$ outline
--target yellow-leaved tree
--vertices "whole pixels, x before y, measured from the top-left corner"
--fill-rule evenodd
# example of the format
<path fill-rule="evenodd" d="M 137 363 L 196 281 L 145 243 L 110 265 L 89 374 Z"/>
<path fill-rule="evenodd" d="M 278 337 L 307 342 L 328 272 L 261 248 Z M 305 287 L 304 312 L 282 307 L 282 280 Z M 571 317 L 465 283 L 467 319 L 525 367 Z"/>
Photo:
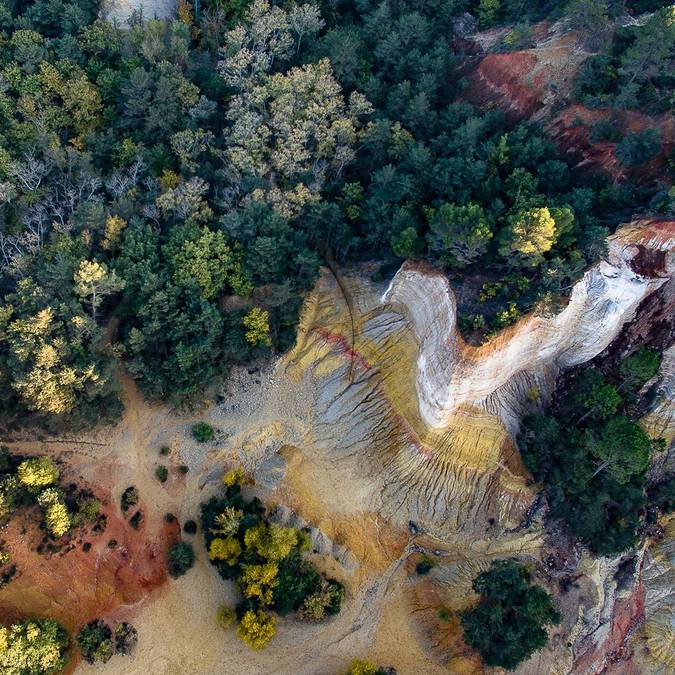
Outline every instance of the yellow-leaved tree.
<path fill-rule="evenodd" d="M 57 537 L 63 536 L 70 528 L 72 523 L 70 514 L 66 506 L 63 502 L 56 502 L 48 507 L 45 513 L 45 522 L 50 533 Z"/>
<path fill-rule="evenodd" d="M 66 341 L 60 334 L 60 326 L 51 307 L 47 307 L 31 317 L 18 319 L 9 324 L 7 337 L 13 357 L 16 361 L 18 373 L 12 385 L 28 407 L 41 413 L 54 414 L 62 414 L 70 412 L 76 403 L 76 394 L 88 384 L 97 384 L 100 375 L 93 363 L 77 366 L 66 364 L 70 348 Z"/>
<path fill-rule="evenodd" d="M 78 296 L 84 299 L 91 306 L 92 320 L 96 321 L 96 311 L 105 297 L 123 289 L 125 285 L 124 280 L 118 277 L 115 271 L 109 271 L 105 263 L 100 263 L 94 260 L 82 260 L 74 275 L 75 291 Z"/>
<path fill-rule="evenodd" d="M 273 523 L 271 524 L 261 522 L 256 526 L 246 530 L 244 538 L 246 549 L 252 549 L 261 557 L 269 561 L 276 562 L 280 561 L 288 556 L 293 549 L 298 543 L 298 531 L 292 528 L 287 528 Z"/>
<path fill-rule="evenodd" d="M 263 605 L 270 605 L 273 601 L 273 590 L 278 584 L 278 566 L 274 563 L 269 563 L 254 565 L 245 565 L 243 568 L 243 573 L 240 578 L 240 582 L 244 595 L 249 598 L 258 598 Z"/>
<path fill-rule="evenodd" d="M 55 621 L 50 619 L 41 620 L 37 619 L 30 619 L 5 627 L 0 627 L 0 673 L 11 675 L 21 675 L 31 673 L 38 673 L 45 675 L 61 672 L 66 665 L 65 652 L 69 642 L 68 635 L 65 629 Z"/>
<path fill-rule="evenodd" d="M 59 477 L 59 471 L 51 458 L 47 456 L 40 456 L 23 460 L 17 469 L 17 473 L 20 481 L 28 488 L 36 490 L 55 483 Z"/>
<path fill-rule="evenodd" d="M 222 538 L 218 537 L 212 540 L 209 549 L 209 558 L 214 561 L 221 560 L 226 561 L 231 567 L 235 565 L 241 553 L 241 546 L 238 540 L 233 537 Z"/>
<path fill-rule="evenodd" d="M 243 319 L 243 324 L 246 329 L 245 338 L 247 342 L 254 346 L 271 346 L 271 342 L 269 320 L 269 312 L 259 307 L 253 307 L 246 315 Z"/>
<path fill-rule="evenodd" d="M 237 629 L 237 635 L 252 649 L 259 650 L 265 647 L 273 637 L 276 631 L 276 617 L 269 615 L 262 611 L 258 611 L 248 610 L 244 615 Z"/>

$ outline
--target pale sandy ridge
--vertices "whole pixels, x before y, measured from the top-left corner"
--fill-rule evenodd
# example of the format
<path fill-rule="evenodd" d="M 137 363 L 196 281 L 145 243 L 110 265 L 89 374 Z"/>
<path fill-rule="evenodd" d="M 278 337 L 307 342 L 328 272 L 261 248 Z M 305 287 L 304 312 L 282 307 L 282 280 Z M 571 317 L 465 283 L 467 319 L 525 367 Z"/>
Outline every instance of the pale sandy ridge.
<path fill-rule="evenodd" d="M 144 18 L 149 19 L 159 18 L 160 19 L 171 17 L 175 10 L 176 4 L 176 0 L 106 0 L 102 14 L 108 19 L 118 21 L 122 26 L 134 11 L 142 11 Z"/>

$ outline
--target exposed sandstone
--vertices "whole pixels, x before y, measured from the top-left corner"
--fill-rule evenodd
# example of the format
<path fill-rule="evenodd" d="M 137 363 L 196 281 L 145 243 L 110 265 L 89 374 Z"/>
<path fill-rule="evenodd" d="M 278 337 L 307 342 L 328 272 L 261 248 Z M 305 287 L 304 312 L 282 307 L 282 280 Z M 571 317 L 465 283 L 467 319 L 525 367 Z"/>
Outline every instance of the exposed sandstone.
<path fill-rule="evenodd" d="M 177 0 L 108 0 L 104 5 L 104 14 L 107 18 L 118 21 L 122 26 L 135 11 L 142 12 L 144 18 L 148 19 L 152 19 L 156 18 L 161 19 L 171 17 L 175 10 L 177 4 Z"/>
<path fill-rule="evenodd" d="M 477 348 L 465 344 L 456 328 L 456 304 L 449 283 L 441 274 L 430 274 L 415 266 L 405 266 L 395 277 L 382 300 L 406 314 L 419 345 L 417 361 L 416 384 L 421 416 L 431 428 L 442 428 L 462 405 L 468 404 L 496 412 L 513 431 L 519 415 L 517 401 L 532 385 L 545 386 L 560 370 L 587 362 L 605 349 L 633 317 L 640 303 L 665 283 L 675 269 L 675 221 L 638 221 L 621 229 L 608 240 L 608 257 L 585 274 L 583 279 L 575 285 L 568 306 L 554 317 L 529 316 L 485 345 Z M 657 264 L 643 265 L 645 258 L 657 260 Z"/>

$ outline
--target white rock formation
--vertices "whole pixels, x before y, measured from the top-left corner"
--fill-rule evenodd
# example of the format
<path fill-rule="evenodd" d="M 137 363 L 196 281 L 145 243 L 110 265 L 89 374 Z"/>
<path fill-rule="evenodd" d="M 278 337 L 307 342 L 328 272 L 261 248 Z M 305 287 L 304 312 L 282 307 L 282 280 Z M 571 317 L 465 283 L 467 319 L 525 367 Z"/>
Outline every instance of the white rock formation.
<path fill-rule="evenodd" d="M 160 19 L 171 17 L 174 13 L 177 4 L 177 0 L 108 0 L 104 5 L 102 14 L 110 20 L 115 20 L 123 26 L 134 11 L 142 11 L 144 18 L 149 19 L 159 18 Z"/>
<path fill-rule="evenodd" d="M 670 448 L 675 441 L 675 344 L 663 353 L 660 371 L 657 377 L 656 398 L 654 405 L 648 413 L 641 421 L 652 436 L 664 438 Z"/>
<path fill-rule="evenodd" d="M 608 240 L 608 258 L 592 268 L 574 288 L 567 308 L 551 318 L 531 316 L 478 349 L 464 344 L 456 329 L 456 301 L 445 276 L 405 265 L 393 279 L 381 301 L 407 316 L 419 345 L 416 382 L 420 413 L 430 428 L 445 427 L 451 415 L 464 403 L 484 402 L 494 394 L 509 395 L 501 388 L 516 385 L 519 376 L 528 376 L 531 382 L 547 380 L 559 370 L 587 362 L 604 350 L 617 336 L 624 325 L 632 319 L 642 300 L 666 283 L 675 269 L 675 223 L 667 221 L 661 223 L 635 223 L 620 230 Z M 502 408 L 499 413 L 512 429 L 514 418 Z M 659 265 L 658 271 L 644 268 L 646 263 Z"/>

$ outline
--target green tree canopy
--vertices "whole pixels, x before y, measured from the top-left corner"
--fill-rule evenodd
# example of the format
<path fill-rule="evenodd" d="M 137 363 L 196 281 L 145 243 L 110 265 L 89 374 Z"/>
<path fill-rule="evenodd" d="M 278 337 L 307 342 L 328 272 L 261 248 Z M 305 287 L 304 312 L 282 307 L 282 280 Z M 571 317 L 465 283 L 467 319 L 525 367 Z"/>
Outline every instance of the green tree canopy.
<path fill-rule="evenodd" d="M 541 587 L 531 585 L 528 569 L 513 560 L 500 560 L 492 563 L 491 568 L 474 579 L 472 588 L 481 597 L 477 606 L 464 612 L 461 618 L 465 641 L 479 652 L 486 665 L 503 667 L 511 671 L 545 645 L 548 639 L 546 627 L 559 624 L 562 618 L 554 606 L 550 595 Z"/>
<path fill-rule="evenodd" d="M 462 206 L 447 203 L 434 210 L 430 220 L 430 231 L 429 238 L 431 250 L 437 253 L 440 259 L 450 266 L 463 267 L 473 262 L 484 254 L 493 235 L 490 220 L 480 205 L 472 203 Z"/>

